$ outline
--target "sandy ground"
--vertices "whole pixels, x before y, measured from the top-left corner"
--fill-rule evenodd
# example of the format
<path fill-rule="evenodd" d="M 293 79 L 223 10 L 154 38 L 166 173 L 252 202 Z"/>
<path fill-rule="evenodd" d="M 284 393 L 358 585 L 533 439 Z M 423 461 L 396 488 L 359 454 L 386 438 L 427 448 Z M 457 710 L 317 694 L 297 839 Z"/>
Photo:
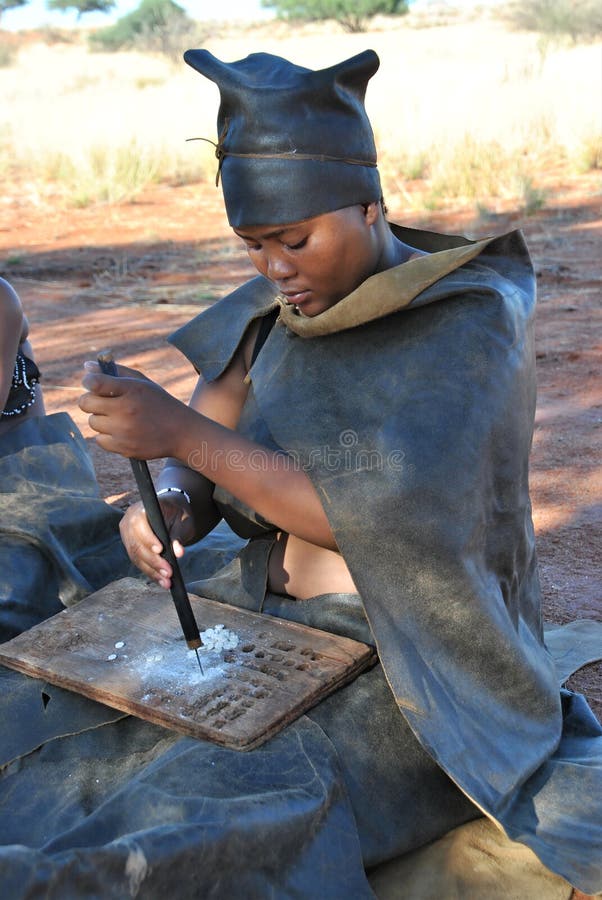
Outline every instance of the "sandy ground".
<path fill-rule="evenodd" d="M 67 410 L 83 431 L 93 457 L 102 494 L 109 502 L 125 508 L 133 494 L 129 464 L 98 449 L 77 403 L 83 361 L 110 346 L 118 360 L 141 369 L 183 400 L 189 396 L 196 378 L 188 362 L 164 341 L 166 335 L 253 273 L 243 249 L 227 228 L 218 193 L 207 187 L 154 188 L 132 205 L 60 211 L 31 200 L 17 191 L 5 191 L 0 234 L 0 274 L 12 281 L 21 295 L 31 323 L 32 338 L 41 369 L 48 412 Z M 602 240 L 602 210 L 599 175 L 582 176 L 556 188 L 555 200 L 530 218 L 502 214 L 475 222 L 470 212 L 459 211 L 416 218 L 392 209 L 390 218 L 414 226 L 480 235 L 522 226 L 528 239 L 538 277 L 537 353 L 539 396 L 530 475 L 546 620 L 562 623 L 577 618 L 602 619 L 600 576 L 602 475 L 598 444 L 602 424 L 600 270 Z M 586 694 L 599 717 L 602 713 L 602 666 L 584 668 L 571 683 Z"/>

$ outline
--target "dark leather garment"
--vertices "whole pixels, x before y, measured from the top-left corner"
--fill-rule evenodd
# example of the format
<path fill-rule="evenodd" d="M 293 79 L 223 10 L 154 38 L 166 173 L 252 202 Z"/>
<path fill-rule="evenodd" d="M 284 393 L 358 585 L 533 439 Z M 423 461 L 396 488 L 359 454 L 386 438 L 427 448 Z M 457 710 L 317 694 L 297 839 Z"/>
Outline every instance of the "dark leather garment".
<path fill-rule="evenodd" d="M 601 858 L 602 810 L 591 798 L 602 796 L 602 732 L 585 706 L 560 696 L 553 662 L 543 642 L 538 573 L 528 485 L 528 466 L 535 406 L 533 327 L 536 283 L 521 233 L 475 243 L 394 228 L 402 240 L 431 251 L 429 255 L 373 276 L 337 305 L 310 320 L 284 309 L 251 370 L 250 408 L 240 424 L 244 433 L 284 450 L 308 473 L 322 501 L 334 534 L 360 595 L 389 686 L 399 709 L 425 751 L 476 806 L 503 825 L 509 835 L 528 844 L 547 866 L 590 893 L 602 886 Z M 221 354 L 230 359 L 249 321 L 266 313 L 277 299 L 264 279 L 255 279 L 171 337 L 208 379 L 218 377 L 221 368 L 209 335 L 222 334 Z M 399 310 L 392 309 L 398 292 Z"/>

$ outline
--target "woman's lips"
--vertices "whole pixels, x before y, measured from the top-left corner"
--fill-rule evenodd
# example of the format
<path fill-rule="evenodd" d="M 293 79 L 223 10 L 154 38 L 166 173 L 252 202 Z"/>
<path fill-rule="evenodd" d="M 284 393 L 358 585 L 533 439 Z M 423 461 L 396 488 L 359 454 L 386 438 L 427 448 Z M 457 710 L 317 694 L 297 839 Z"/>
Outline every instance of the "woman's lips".
<path fill-rule="evenodd" d="M 285 293 L 288 302 L 292 305 L 299 306 L 306 302 L 310 299 L 310 292 L 307 290 L 294 293 Z"/>

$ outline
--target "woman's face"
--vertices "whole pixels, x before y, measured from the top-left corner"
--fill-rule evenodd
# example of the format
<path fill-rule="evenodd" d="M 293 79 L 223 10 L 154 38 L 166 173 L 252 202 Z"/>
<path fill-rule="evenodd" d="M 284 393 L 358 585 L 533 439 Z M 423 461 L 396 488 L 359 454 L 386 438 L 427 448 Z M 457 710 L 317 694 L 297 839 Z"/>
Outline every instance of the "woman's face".
<path fill-rule="evenodd" d="M 315 316 L 332 306 L 355 289 L 368 277 L 376 271 L 380 253 L 376 224 L 378 216 L 378 203 L 348 207 L 299 222 L 285 225 L 244 227 L 233 231 L 245 241 L 249 256 L 259 273 L 273 282 L 281 293 L 306 316 Z"/>

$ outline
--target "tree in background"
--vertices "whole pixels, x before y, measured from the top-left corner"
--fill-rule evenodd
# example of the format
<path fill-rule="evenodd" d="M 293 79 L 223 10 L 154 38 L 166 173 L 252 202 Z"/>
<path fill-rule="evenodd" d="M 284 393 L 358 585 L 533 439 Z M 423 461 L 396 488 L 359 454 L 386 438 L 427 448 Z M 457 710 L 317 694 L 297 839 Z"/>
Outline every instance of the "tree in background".
<path fill-rule="evenodd" d="M 11 9 L 20 7 L 26 4 L 29 0 L 0 0 L 0 20 L 3 13 Z"/>
<path fill-rule="evenodd" d="M 371 18 L 379 14 L 392 15 L 402 15 L 407 13 L 409 8 L 409 0 L 262 0 L 262 7 L 274 9 L 279 17 L 291 20 L 312 21 L 318 21 L 328 19 L 335 19 L 347 32 L 358 32 L 365 31 L 368 23 Z"/>
<path fill-rule="evenodd" d="M 93 49 L 111 51 L 134 48 L 138 50 L 160 52 L 165 54 L 172 59 L 179 59 L 183 48 L 189 46 L 191 41 L 195 41 L 196 24 L 174 0 L 143 0 L 136 9 L 121 18 L 112 26 L 102 29 L 91 35 L 90 42 Z"/>
<path fill-rule="evenodd" d="M 86 13 L 93 12 L 99 12 L 104 13 L 109 11 L 114 8 L 116 0 L 47 0 L 47 8 L 50 10 L 63 12 L 72 9 L 76 11 L 78 20 Z"/>

